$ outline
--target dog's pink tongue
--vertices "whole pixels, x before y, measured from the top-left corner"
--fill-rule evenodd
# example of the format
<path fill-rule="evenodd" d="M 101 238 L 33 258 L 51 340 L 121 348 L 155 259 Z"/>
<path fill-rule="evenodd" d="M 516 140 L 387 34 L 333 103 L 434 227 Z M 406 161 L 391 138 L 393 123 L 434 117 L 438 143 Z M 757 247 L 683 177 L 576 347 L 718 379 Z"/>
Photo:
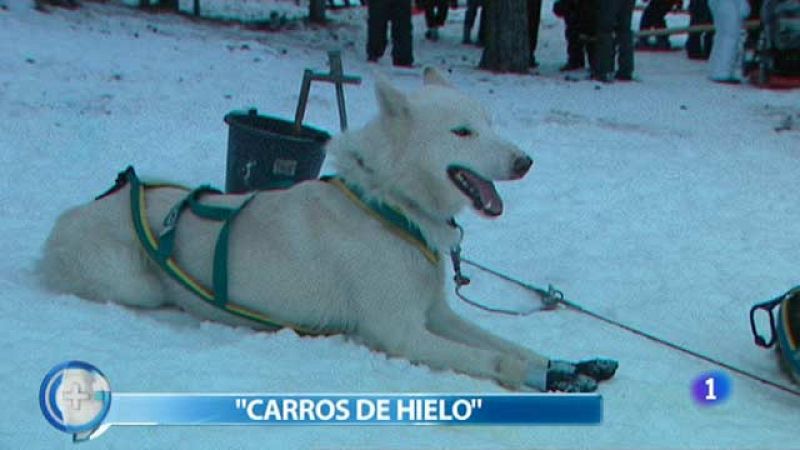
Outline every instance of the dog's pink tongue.
<path fill-rule="evenodd" d="M 495 188 L 493 183 L 469 172 L 465 175 L 467 175 L 469 182 L 478 190 L 480 203 L 481 203 L 481 212 L 489 216 L 498 216 L 502 214 L 503 210 L 503 203 L 501 198 Z"/>

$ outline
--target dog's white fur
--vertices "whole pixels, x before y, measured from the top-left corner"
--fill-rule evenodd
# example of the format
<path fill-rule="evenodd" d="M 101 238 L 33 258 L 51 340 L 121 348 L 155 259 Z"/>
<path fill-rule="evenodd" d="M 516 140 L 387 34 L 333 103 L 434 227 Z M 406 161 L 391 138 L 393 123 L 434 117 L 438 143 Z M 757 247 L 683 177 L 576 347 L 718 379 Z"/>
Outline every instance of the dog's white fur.
<path fill-rule="evenodd" d="M 445 286 L 449 248 L 458 241 L 458 233 L 445 222 L 470 203 L 446 175 L 448 165 L 460 164 L 491 180 L 515 179 L 514 164 L 525 153 L 493 132 L 483 108 L 448 85 L 435 70 L 426 70 L 423 89 L 408 97 L 380 77 L 375 84 L 381 114 L 362 129 L 345 133 L 331 140 L 327 150 L 336 157 L 340 175 L 372 196 L 403 209 L 420 227 L 430 246 L 437 249 L 442 257 L 437 265 L 430 264 L 418 249 L 388 231 L 333 186 L 319 182 L 306 182 L 284 191 L 260 192 L 235 220 L 230 237 L 229 282 L 232 301 L 265 314 L 279 322 L 330 333 L 344 333 L 377 350 L 439 369 L 450 369 L 477 377 L 492 379 L 512 389 L 544 389 L 548 359 L 525 348 L 492 335 L 456 315 L 446 304 Z M 154 266 L 141 249 L 132 227 L 128 186 L 113 195 L 69 210 L 59 218 L 45 246 L 39 269 L 47 286 L 94 300 L 110 300 L 127 305 L 150 308 L 174 304 L 199 316 L 236 325 L 258 326 L 205 304 Z M 180 220 L 176 237 L 177 262 L 207 286 L 211 286 L 213 248 L 220 225 L 185 213 Z M 169 209 L 185 195 L 185 191 L 162 187 L 147 192 L 148 218 L 157 233 Z M 241 195 L 204 196 L 207 203 L 237 205 L 244 199 Z M 472 129 L 472 136 L 458 136 L 450 131 L 458 126 Z"/>

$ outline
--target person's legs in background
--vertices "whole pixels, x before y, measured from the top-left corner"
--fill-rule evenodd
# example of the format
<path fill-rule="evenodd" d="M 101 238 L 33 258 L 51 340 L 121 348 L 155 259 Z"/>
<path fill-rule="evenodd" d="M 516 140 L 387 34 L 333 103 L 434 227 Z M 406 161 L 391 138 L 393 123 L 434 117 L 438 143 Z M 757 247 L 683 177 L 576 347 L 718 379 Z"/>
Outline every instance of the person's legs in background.
<path fill-rule="evenodd" d="M 425 16 L 427 28 L 425 35 L 427 39 L 435 41 L 439 39 L 439 34 L 438 29 L 445 24 L 448 12 L 450 0 L 425 0 Z"/>
<path fill-rule="evenodd" d="M 530 66 L 535 68 L 539 64 L 536 62 L 535 53 L 538 41 L 538 36 L 541 14 L 541 6 L 542 0 L 527 0 L 528 24 L 528 29 L 530 48 Z"/>
<path fill-rule="evenodd" d="M 742 21 L 736 0 L 709 0 L 708 4 L 711 10 L 716 31 L 713 47 L 709 61 L 710 77 L 713 81 L 734 83 L 738 82 L 736 75 L 737 64 L 740 48 Z"/>
<path fill-rule="evenodd" d="M 641 17 L 639 28 L 640 31 L 651 29 L 663 29 L 667 27 L 666 16 L 672 8 L 674 4 L 674 0 L 650 0 Z M 654 39 L 655 43 L 646 37 L 638 38 L 637 47 L 644 48 L 648 48 L 667 49 L 671 48 L 668 36 L 659 36 Z"/>
<path fill-rule="evenodd" d="M 462 44 L 469 44 L 472 42 L 471 37 L 471 32 L 475 22 L 476 16 L 477 18 L 478 4 L 479 0 L 467 0 L 467 8 L 465 14 Z"/>
<path fill-rule="evenodd" d="M 392 50 L 393 64 L 397 66 L 413 66 L 413 60 L 412 28 L 411 13 L 411 0 L 390 0 L 390 15 L 392 24 L 391 28 L 392 40 Z M 371 3 L 377 0 L 370 0 Z"/>
<path fill-rule="evenodd" d="M 566 71 L 579 69 L 585 67 L 586 61 L 585 49 L 586 45 L 581 35 L 580 20 L 577 11 L 569 11 L 564 15 L 565 29 L 565 37 L 567 45 L 567 63 L 559 69 L 562 71 Z"/>
<path fill-rule="evenodd" d="M 368 31 L 366 50 L 368 61 L 375 62 L 384 54 L 387 44 L 387 29 L 389 18 L 389 2 L 393 0 L 370 0 L 368 4 Z"/>
<path fill-rule="evenodd" d="M 689 33 L 686 43 L 686 47 L 687 56 L 691 59 L 699 59 L 704 60 L 709 58 L 713 43 L 713 32 L 700 32 L 698 33 Z M 706 0 L 691 0 L 689 5 L 690 21 L 690 26 L 711 24 L 712 20 L 711 13 Z"/>
<path fill-rule="evenodd" d="M 619 6 L 617 10 L 616 19 L 614 29 L 615 37 L 614 41 L 617 49 L 617 56 L 618 62 L 615 77 L 617 80 L 628 81 L 632 80 L 634 68 L 634 60 L 633 37 L 631 28 L 632 16 L 635 4 L 635 0 L 619 0 Z"/>
<path fill-rule="evenodd" d="M 615 6 L 618 0 L 597 0 L 596 34 L 595 57 L 595 66 L 593 69 L 592 77 L 600 81 L 607 82 L 612 81 L 614 68 L 614 31 L 616 16 Z"/>

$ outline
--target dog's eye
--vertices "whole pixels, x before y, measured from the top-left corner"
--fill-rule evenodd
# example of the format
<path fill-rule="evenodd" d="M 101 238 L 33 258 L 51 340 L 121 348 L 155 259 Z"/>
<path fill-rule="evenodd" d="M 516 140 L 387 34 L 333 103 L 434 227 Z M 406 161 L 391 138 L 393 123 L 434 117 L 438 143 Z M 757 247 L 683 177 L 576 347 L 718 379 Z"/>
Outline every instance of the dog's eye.
<path fill-rule="evenodd" d="M 468 137 L 473 135 L 473 131 L 467 127 L 465 126 L 462 126 L 451 129 L 451 132 L 455 135 L 459 137 Z"/>

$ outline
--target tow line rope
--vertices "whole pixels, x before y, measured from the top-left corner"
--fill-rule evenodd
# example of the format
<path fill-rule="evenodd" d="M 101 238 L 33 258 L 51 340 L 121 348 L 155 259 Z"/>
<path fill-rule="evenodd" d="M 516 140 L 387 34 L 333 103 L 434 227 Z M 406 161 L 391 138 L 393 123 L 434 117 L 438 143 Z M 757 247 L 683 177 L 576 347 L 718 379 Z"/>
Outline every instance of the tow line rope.
<path fill-rule="evenodd" d="M 554 310 L 560 304 L 570 309 L 674 350 L 728 370 L 748 379 L 759 382 L 794 396 L 800 397 L 800 390 L 794 389 L 739 368 L 712 357 L 708 356 L 613 319 L 604 316 L 565 298 L 562 292 L 551 285 L 546 289 L 530 284 L 464 257 L 460 255 L 460 245 L 456 245 L 451 252 L 451 256 L 455 272 L 456 294 L 463 301 L 485 311 L 507 315 L 518 316 L 526 316 L 541 310 Z M 533 307 L 523 311 L 517 311 L 490 307 L 468 298 L 461 293 L 461 288 L 469 284 L 470 280 L 461 273 L 461 263 L 468 265 L 533 292 L 540 297 L 543 305 Z M 463 238 L 463 230 L 458 226 L 461 232 Z"/>

